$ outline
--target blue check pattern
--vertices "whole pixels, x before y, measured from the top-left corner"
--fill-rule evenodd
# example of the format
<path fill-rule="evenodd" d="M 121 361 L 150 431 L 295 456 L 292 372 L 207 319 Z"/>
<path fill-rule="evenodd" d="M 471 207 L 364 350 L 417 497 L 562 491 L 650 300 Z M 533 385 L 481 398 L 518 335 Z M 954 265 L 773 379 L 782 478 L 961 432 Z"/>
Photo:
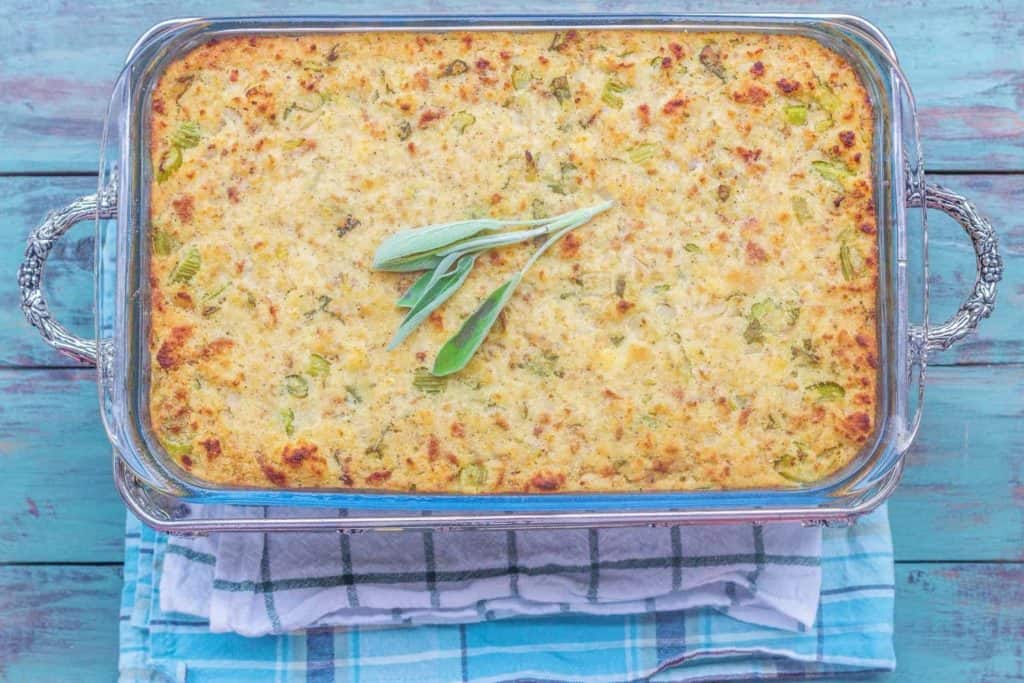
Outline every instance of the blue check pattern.
<path fill-rule="evenodd" d="M 160 611 L 159 581 L 169 537 L 150 530 L 129 515 L 126 539 L 125 582 L 122 600 L 120 669 L 122 681 L 259 682 L 414 681 L 575 681 L 596 683 L 645 680 L 664 681 L 711 681 L 784 678 L 811 678 L 830 674 L 892 670 L 895 664 L 892 642 L 894 585 L 892 547 L 887 516 L 884 507 L 847 529 L 825 529 L 823 538 L 821 599 L 814 627 L 797 632 L 762 627 L 732 619 L 722 611 L 703 609 L 608 616 L 567 615 L 485 621 L 471 624 L 384 628 L 374 627 L 320 628 L 284 635 L 249 638 L 233 634 L 211 633 L 206 620 Z"/>

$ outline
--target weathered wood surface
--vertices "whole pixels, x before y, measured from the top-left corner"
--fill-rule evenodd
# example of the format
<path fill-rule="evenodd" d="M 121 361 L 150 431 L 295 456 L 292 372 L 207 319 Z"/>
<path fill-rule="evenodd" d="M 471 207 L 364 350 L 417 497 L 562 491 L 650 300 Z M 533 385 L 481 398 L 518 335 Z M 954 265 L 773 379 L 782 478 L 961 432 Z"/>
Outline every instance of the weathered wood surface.
<path fill-rule="evenodd" d="M 898 667 L 896 673 L 872 677 L 834 678 L 829 681 L 876 681 L 880 683 L 918 683 L 925 681 L 960 683 L 989 683 L 1022 679 L 1021 649 L 1024 638 L 1024 569 L 1021 565 L 908 563 L 896 565 L 897 600 L 895 626 Z M 106 682 L 116 679 L 117 636 L 120 569 L 108 566 L 84 567 L 0 567 L 0 680 L 15 682 L 51 681 Z"/>
<path fill-rule="evenodd" d="M 435 0 L 426 4 L 407 0 L 384 3 L 368 0 L 355 0 L 342 4 L 321 0 L 286 7 L 270 0 L 228 3 L 133 1 L 63 4 L 25 0 L 7 0 L 0 8 L 0 139 L 0 172 L 95 170 L 101 124 L 111 87 L 130 45 L 152 24 L 170 17 L 299 13 L 307 14 L 444 13 L 479 13 L 493 10 L 550 13 L 553 5 L 543 0 L 527 0 L 506 5 L 469 0 Z M 981 5 L 961 0 L 890 0 L 855 5 L 839 0 L 816 3 L 793 3 L 792 11 L 861 13 L 885 31 L 897 49 L 919 101 L 926 160 L 932 169 L 1024 170 L 1024 43 L 1019 0 L 991 0 Z M 563 11 L 648 12 L 764 11 L 765 7 L 751 0 L 723 0 L 712 5 L 694 0 L 681 0 L 670 5 L 653 0 L 593 0 L 555 8 Z"/>
<path fill-rule="evenodd" d="M 0 562 L 118 562 L 123 554 L 124 509 L 111 483 L 111 450 L 100 420 L 93 370 L 0 370 L 0 530 Z"/>
<path fill-rule="evenodd" d="M 1024 342 L 1024 175 L 966 174 L 931 178 L 971 197 L 998 229 L 1007 269 L 995 314 L 971 340 L 933 358 L 929 378 L 924 418 L 903 482 L 890 507 L 897 558 L 896 644 L 900 670 L 880 681 L 997 681 L 1024 680 L 1024 365 L 1020 364 Z M 95 189 L 95 177 L 0 177 L 0 237 L 7 245 L 0 258 L 0 456 L 0 681 L 114 680 L 120 567 L 69 564 L 120 562 L 124 512 L 111 485 L 109 449 L 99 421 L 93 373 L 48 350 L 20 317 L 14 277 L 27 233 L 48 210 Z M 7 0 L 0 7 L 0 173 L 95 171 L 101 121 L 111 86 L 128 47 L 151 24 L 172 16 L 302 13 L 369 14 L 405 8 L 422 13 L 484 11 L 497 4 L 460 0 L 433 0 L 429 3 L 315 0 L 292 8 L 265 0 L 232 3 L 84 2 L 72 4 Z M 1024 7 L 1020 0 L 991 0 L 983 4 L 952 0 L 887 0 L 863 6 L 834 1 L 792 4 L 792 11 L 861 12 L 891 37 L 918 96 L 927 165 L 931 170 L 1024 171 Z M 58 245 L 46 277 L 54 313 L 78 334 L 92 330 L 92 228 L 83 225 Z M 933 213 L 931 219 L 932 318 L 938 321 L 954 311 L 974 279 L 974 257 L 959 227 Z M 686 0 L 668 6 L 655 0 L 591 0 L 564 11 L 758 11 L 758 3 L 724 0 L 713 6 Z M 529 0 L 515 4 L 516 11 L 549 12 L 551 3 Z"/>
<path fill-rule="evenodd" d="M 110 682 L 117 679 L 117 634 L 122 570 L 117 566 L 39 567 L 0 566 L 0 680 L 14 683 L 75 681 L 79 683 Z"/>
<path fill-rule="evenodd" d="M 1024 420 L 1020 420 L 1020 398 L 1024 393 L 1024 365 L 942 367 L 931 370 L 924 418 L 902 483 L 890 506 L 897 559 L 918 561 L 957 560 L 1024 560 Z M 110 451 L 100 423 L 91 370 L 0 370 L 0 394 L 18 410 L 7 408 L 0 419 L 0 477 L 4 494 L 0 499 L 0 562 L 118 561 L 121 557 L 122 511 L 110 482 Z"/>
<path fill-rule="evenodd" d="M 938 175 L 933 179 L 970 197 L 992 221 L 999 233 L 1006 266 L 1005 278 L 1000 287 L 996 314 L 980 326 L 979 333 L 932 359 L 934 364 L 1012 362 L 1020 358 L 1024 343 L 1020 331 L 1024 322 L 1024 211 L 1024 175 Z M 13 247 L 0 252 L 0 367 L 44 365 L 74 366 L 78 364 L 56 353 L 43 343 L 20 314 L 15 276 L 27 234 L 50 211 L 81 195 L 95 192 L 95 177 L 0 177 L 0 237 Z M 84 336 L 92 336 L 92 273 L 93 251 L 92 223 L 81 224 L 56 245 L 44 278 L 53 314 L 73 331 Z M 956 310 L 975 280 L 975 263 L 972 247 L 958 224 L 936 211 L 930 212 L 930 282 L 933 321 L 946 318 Z"/>

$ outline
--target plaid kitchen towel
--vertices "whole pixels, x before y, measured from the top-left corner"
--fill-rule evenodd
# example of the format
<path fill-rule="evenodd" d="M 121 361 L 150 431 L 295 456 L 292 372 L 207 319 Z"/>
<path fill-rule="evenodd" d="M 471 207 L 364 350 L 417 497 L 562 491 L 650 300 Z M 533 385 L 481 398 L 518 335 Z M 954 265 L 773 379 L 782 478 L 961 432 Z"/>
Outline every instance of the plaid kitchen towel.
<path fill-rule="evenodd" d="M 390 627 L 373 626 L 317 627 L 294 633 L 248 638 L 232 633 L 213 633 L 210 618 L 167 611 L 160 607 L 178 600 L 161 594 L 180 592 L 179 584 L 167 581 L 169 562 L 186 561 L 209 577 L 211 605 L 218 590 L 247 596 L 245 617 L 270 619 L 282 619 L 277 605 L 289 591 L 310 591 L 303 601 L 325 602 L 341 593 L 346 596 L 328 608 L 347 605 L 351 588 L 362 599 L 365 586 L 384 584 L 377 569 L 356 566 L 353 540 L 375 535 L 331 536 L 338 548 L 347 537 L 352 568 L 343 568 L 327 586 L 293 574 L 277 575 L 274 562 L 294 567 L 274 536 L 260 545 L 257 578 L 216 579 L 229 535 L 187 541 L 155 533 L 129 518 L 121 631 L 122 680 L 255 681 L 460 681 L 550 680 L 563 681 L 703 680 L 811 676 L 843 672 L 889 670 L 895 665 L 892 644 L 893 574 L 889 525 L 883 508 L 849 529 L 825 529 L 818 557 L 773 547 L 774 531 L 764 526 L 752 550 L 722 551 L 718 539 L 728 529 L 744 529 L 753 537 L 753 527 L 665 530 L 677 560 L 666 564 L 672 585 L 684 586 L 686 573 L 714 565 L 734 567 L 735 577 L 719 585 L 724 598 L 710 608 L 696 602 L 684 609 L 662 609 L 659 597 L 622 600 L 644 608 L 632 614 L 600 613 L 596 608 L 578 609 L 575 604 L 594 605 L 614 597 L 610 587 L 627 591 L 628 597 L 651 589 L 637 585 L 658 580 L 656 561 L 623 563 L 607 553 L 618 537 L 583 530 L 587 552 L 596 545 L 594 561 L 569 567 L 561 550 L 557 560 L 526 572 L 524 558 L 533 548 L 525 533 L 515 534 L 517 556 L 510 559 L 522 591 L 524 580 L 548 576 L 532 590 L 568 596 L 556 616 L 499 618 L 505 612 L 474 609 L 474 623 Z M 477 574 L 459 578 L 436 565 L 449 560 L 442 538 L 458 534 L 432 534 L 434 572 L 426 572 L 422 564 L 388 568 L 395 595 L 415 594 L 408 606 L 426 596 L 427 603 L 409 608 L 423 615 L 451 608 L 446 592 L 472 590 Z M 782 565 L 819 568 L 812 627 L 800 626 L 791 600 L 803 590 L 792 581 L 787 605 L 784 572 L 768 582 L 778 558 L 811 557 L 811 561 Z M 766 602 L 761 613 L 743 615 L 763 624 L 781 615 L 796 622 L 797 631 L 754 624 L 731 617 L 741 605 L 752 606 L 762 591 L 780 598 L 778 603 Z M 391 623 L 402 624 L 407 618 L 398 608 Z M 320 562 L 310 554 L 297 550 L 302 561 Z M 485 546 L 479 552 L 481 560 L 492 551 Z M 685 549 L 684 538 L 700 545 Z M 419 537 L 426 556 L 430 544 Z"/>
<path fill-rule="evenodd" d="M 213 631 L 257 636 L 321 626 L 469 623 L 521 616 L 540 616 L 567 613 L 607 615 L 676 610 L 704 606 L 717 607 L 742 620 L 790 630 L 809 627 L 814 619 L 820 584 L 821 531 L 796 524 L 574 530 L 415 532 L 342 535 L 335 533 L 221 534 L 173 541 L 167 544 L 161 581 L 161 610 L 207 618 Z"/>

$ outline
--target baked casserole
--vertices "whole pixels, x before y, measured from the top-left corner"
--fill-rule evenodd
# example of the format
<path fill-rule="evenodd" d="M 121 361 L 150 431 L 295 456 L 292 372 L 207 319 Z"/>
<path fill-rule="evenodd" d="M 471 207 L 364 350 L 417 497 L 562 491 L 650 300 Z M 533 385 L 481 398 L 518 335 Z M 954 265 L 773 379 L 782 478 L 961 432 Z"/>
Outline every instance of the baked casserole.
<path fill-rule="evenodd" d="M 576 32 L 376 33 L 230 38 L 204 44 L 168 66 L 152 94 L 150 120 L 150 423 L 169 457 L 200 481 L 249 487 L 338 488 L 474 493 L 782 488 L 819 481 L 852 461 L 875 430 L 877 369 L 876 301 L 878 258 L 871 170 L 873 108 L 856 72 L 844 59 L 812 39 L 789 35 L 588 29 Z M 400 229 L 478 217 L 539 219 L 611 199 L 615 206 L 562 238 L 530 272 L 467 367 L 443 378 L 429 374 L 434 354 L 491 292 L 532 255 L 532 244 L 487 251 L 454 296 L 393 351 L 385 348 L 403 313 L 394 303 L 418 275 L 372 270 L 376 246 Z"/>

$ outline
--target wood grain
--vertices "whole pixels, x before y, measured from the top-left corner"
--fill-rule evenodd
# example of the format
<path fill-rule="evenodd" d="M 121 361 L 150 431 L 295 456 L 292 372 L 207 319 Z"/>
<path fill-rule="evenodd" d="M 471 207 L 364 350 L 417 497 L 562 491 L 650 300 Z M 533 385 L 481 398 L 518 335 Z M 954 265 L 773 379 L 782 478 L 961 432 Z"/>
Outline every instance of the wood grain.
<path fill-rule="evenodd" d="M 121 580 L 121 567 L 28 567 L 0 566 L 0 680 L 14 683 L 31 682 L 72 681 L 83 683 L 116 681 L 118 615 Z"/>
<path fill-rule="evenodd" d="M 1024 568 L 1019 565 L 978 564 L 905 564 L 896 564 L 897 599 L 895 626 L 898 667 L 895 673 L 869 678 L 880 683 L 917 683 L 921 681 L 986 683 L 1022 679 L 1020 644 L 1024 638 L 1024 616 L 1019 607 L 1024 601 Z M 21 682 L 44 681 L 111 681 L 116 678 L 118 609 L 121 577 L 119 567 L 0 567 L 0 680 Z M 840 677 L 828 681 L 865 681 L 863 677 Z"/>
<path fill-rule="evenodd" d="M 968 196 L 988 215 L 999 234 L 1006 267 L 995 314 L 981 325 L 978 332 L 949 351 L 933 356 L 932 364 L 1013 362 L 1020 359 L 1024 344 L 1019 331 L 1024 327 L 1024 214 L 1019 210 L 1024 203 L 1024 176 L 955 175 L 932 178 Z M 0 252 L 0 367 L 49 365 L 72 366 L 80 365 L 52 351 L 25 322 L 19 308 L 15 275 L 27 235 L 49 210 L 63 205 L 78 196 L 96 191 L 94 178 L 0 177 L 0 237 L 16 247 Z M 92 280 L 93 242 L 91 223 L 81 225 L 57 244 L 44 277 L 52 313 L 62 322 L 79 335 L 92 336 Z M 953 314 L 973 284 L 975 276 L 974 252 L 962 229 L 949 218 L 935 211 L 929 213 L 932 319 L 937 321 Z"/>
<path fill-rule="evenodd" d="M 434 0 L 426 4 L 405 0 L 396 0 L 386 5 L 372 0 L 352 0 L 342 5 L 326 0 L 317 0 L 286 8 L 271 0 L 257 0 L 213 5 L 194 0 L 178 3 L 120 0 L 107 3 L 83 2 L 57 6 L 28 0 L 9 0 L 0 9 L 0 122 L 0 172 L 96 170 L 101 123 L 112 85 L 129 48 L 148 27 L 163 19 L 180 16 L 260 15 L 298 12 L 306 14 L 447 13 L 486 13 L 490 7 L 507 11 L 514 6 L 463 0 Z M 927 165 L 936 169 L 1024 169 L 1024 25 L 1017 0 L 989 0 L 983 8 L 957 0 L 888 0 L 854 7 L 842 0 L 793 4 L 791 11 L 862 13 L 888 34 L 902 60 L 918 99 Z M 724 0 L 711 7 L 695 0 L 680 0 L 669 7 L 655 0 L 575 2 L 574 11 L 655 12 L 720 12 L 765 11 L 754 1 Z M 551 13 L 550 2 L 528 0 L 514 4 L 515 11 Z"/>
<path fill-rule="evenodd" d="M 890 512 L 897 558 L 907 560 L 1024 560 L 1024 423 L 1021 398 L 1024 394 L 1024 365 L 1005 366 L 959 366 L 928 369 L 924 414 L 918 435 L 910 453 L 903 480 L 890 502 Z"/>
<path fill-rule="evenodd" d="M 94 370 L 9 370 L 0 372 L 0 492 L 0 562 L 118 562 L 123 553 L 124 510 L 113 487 L 111 473 L 112 453 L 99 418 Z"/>

